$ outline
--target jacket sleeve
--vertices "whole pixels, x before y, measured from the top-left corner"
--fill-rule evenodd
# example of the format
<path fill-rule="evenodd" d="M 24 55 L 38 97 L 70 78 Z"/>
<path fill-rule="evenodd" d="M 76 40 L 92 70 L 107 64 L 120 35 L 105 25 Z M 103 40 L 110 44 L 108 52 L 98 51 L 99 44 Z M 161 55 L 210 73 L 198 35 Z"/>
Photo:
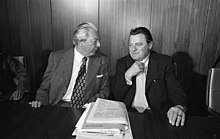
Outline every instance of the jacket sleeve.
<path fill-rule="evenodd" d="M 14 76 L 17 80 L 17 90 L 19 90 L 25 92 L 29 92 L 30 90 L 30 76 L 27 70 L 20 62 L 13 58 L 9 56 L 7 56 L 7 62 L 9 67 L 11 71 L 14 75 Z"/>
<path fill-rule="evenodd" d="M 113 95 L 115 99 L 116 100 L 121 101 L 125 98 L 126 94 L 130 88 L 132 86 L 127 84 L 127 82 L 126 84 L 125 73 L 127 69 L 125 67 L 127 66 L 124 66 L 124 62 L 119 60 L 118 60 L 116 64 L 115 82 L 115 85 L 113 89 Z"/>
<path fill-rule="evenodd" d="M 178 105 L 186 106 L 187 104 L 187 97 L 184 91 L 181 86 L 180 82 L 177 80 L 177 76 L 175 74 L 175 70 L 174 63 L 172 58 L 170 58 L 167 64 L 166 69 L 165 77 L 167 88 L 168 93 L 168 97 L 171 103 L 171 105 L 175 106 Z"/>
<path fill-rule="evenodd" d="M 37 89 L 36 99 L 37 101 L 41 101 L 42 104 L 47 105 L 49 102 L 49 95 L 50 87 L 51 83 L 52 71 L 54 65 L 53 58 L 53 52 L 52 52 L 49 57 L 48 64 L 48 65 L 44 74 L 42 83 L 41 84 L 38 90 Z"/>

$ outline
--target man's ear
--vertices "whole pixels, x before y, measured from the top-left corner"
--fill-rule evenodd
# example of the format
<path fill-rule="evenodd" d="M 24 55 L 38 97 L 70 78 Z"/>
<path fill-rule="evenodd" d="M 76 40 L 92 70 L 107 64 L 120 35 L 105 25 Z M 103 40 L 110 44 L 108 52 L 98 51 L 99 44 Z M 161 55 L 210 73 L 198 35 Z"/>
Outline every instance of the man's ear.
<path fill-rule="evenodd" d="M 151 50 L 153 47 L 153 42 L 152 40 L 149 44 L 149 49 Z"/>
<path fill-rule="evenodd" d="M 81 42 L 78 42 L 78 46 L 83 47 L 84 46 L 84 42 L 83 41 L 79 41 Z"/>

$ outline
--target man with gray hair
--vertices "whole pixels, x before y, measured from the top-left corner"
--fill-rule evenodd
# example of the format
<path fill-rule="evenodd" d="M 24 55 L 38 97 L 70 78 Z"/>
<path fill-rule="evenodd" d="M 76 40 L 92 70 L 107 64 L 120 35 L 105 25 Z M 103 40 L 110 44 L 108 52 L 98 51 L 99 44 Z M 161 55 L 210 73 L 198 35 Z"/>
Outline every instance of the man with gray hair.
<path fill-rule="evenodd" d="M 44 105 L 55 105 L 67 107 L 72 107 L 79 108 L 83 107 L 86 103 L 94 102 L 98 98 L 109 98 L 109 78 L 108 80 L 109 72 L 109 62 L 107 57 L 103 53 L 99 52 L 100 44 L 100 39 L 97 28 L 91 23 L 87 22 L 81 24 L 77 26 L 73 34 L 73 43 L 74 47 L 72 48 L 57 51 L 51 53 L 49 59 L 47 68 L 44 74 L 43 81 L 37 92 L 36 97 L 36 101 L 29 102 L 32 107 L 39 107 L 43 104 Z"/>

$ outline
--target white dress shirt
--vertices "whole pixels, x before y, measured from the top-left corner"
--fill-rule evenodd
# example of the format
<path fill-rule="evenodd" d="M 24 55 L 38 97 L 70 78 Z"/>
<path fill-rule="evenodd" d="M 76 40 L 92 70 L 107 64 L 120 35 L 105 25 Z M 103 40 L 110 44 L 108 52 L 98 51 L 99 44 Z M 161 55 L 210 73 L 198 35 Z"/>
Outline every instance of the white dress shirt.
<path fill-rule="evenodd" d="M 76 49 L 75 47 L 74 49 L 74 56 L 73 65 L 71 79 L 66 93 L 63 97 L 62 100 L 69 102 L 71 101 L 72 92 L 76 81 L 76 79 L 78 75 L 79 69 L 80 71 L 80 67 L 82 64 L 82 60 L 84 56 L 79 53 Z M 88 64 L 89 58 L 87 61 L 86 67 L 89 67 L 87 66 Z"/>

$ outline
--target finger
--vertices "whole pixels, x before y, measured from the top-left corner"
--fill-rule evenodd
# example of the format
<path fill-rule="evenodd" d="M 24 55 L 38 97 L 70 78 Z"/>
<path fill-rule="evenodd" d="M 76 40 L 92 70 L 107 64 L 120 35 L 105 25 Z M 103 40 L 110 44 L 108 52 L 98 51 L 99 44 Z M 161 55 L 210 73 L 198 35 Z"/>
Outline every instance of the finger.
<path fill-rule="evenodd" d="M 17 100 L 18 98 L 18 93 L 16 91 L 14 94 L 13 100 Z"/>
<path fill-rule="evenodd" d="M 185 120 L 185 114 L 183 114 L 182 117 L 181 122 L 181 126 L 184 126 Z"/>
<path fill-rule="evenodd" d="M 30 107 L 33 107 L 33 102 L 34 101 L 28 103 L 32 106 Z"/>
<path fill-rule="evenodd" d="M 83 105 L 82 108 L 87 108 L 89 104 L 87 103 Z"/>
<path fill-rule="evenodd" d="M 169 121 L 169 123 L 171 123 L 170 116 L 171 118 L 171 114 L 170 109 L 167 113 L 167 117 Z"/>
<path fill-rule="evenodd" d="M 169 123 L 172 124 L 172 120 L 174 113 L 173 111 L 170 111 L 169 118 Z"/>
<path fill-rule="evenodd" d="M 10 98 L 11 101 L 13 98 L 13 93 Z"/>
<path fill-rule="evenodd" d="M 15 100 L 19 100 L 20 98 L 20 93 L 19 92 L 17 93 L 16 94 Z"/>
<path fill-rule="evenodd" d="M 37 102 L 37 107 L 40 107 L 41 106 L 41 102 L 39 102 L 41 101 Z"/>
<path fill-rule="evenodd" d="M 12 99 L 16 101 L 17 99 L 17 93 L 15 93 L 14 92 L 13 97 Z"/>
<path fill-rule="evenodd" d="M 172 117 L 171 124 L 174 125 L 175 125 L 175 124 L 177 117 L 177 113 L 173 112 Z"/>
<path fill-rule="evenodd" d="M 176 124 L 174 125 L 179 126 L 180 122 L 182 118 L 180 115 L 178 115 L 176 120 Z"/>
<path fill-rule="evenodd" d="M 38 106 L 38 101 L 35 101 L 34 103 L 34 107 L 37 108 Z"/>
<path fill-rule="evenodd" d="M 32 101 L 31 103 L 32 107 L 36 108 L 36 101 Z"/>
<path fill-rule="evenodd" d="M 19 92 L 18 95 L 17 99 L 19 100 L 20 99 L 23 97 L 23 93 L 21 92 Z"/>
<path fill-rule="evenodd" d="M 22 95 L 21 93 L 18 93 L 18 97 L 17 98 L 18 100 L 21 99 Z"/>

